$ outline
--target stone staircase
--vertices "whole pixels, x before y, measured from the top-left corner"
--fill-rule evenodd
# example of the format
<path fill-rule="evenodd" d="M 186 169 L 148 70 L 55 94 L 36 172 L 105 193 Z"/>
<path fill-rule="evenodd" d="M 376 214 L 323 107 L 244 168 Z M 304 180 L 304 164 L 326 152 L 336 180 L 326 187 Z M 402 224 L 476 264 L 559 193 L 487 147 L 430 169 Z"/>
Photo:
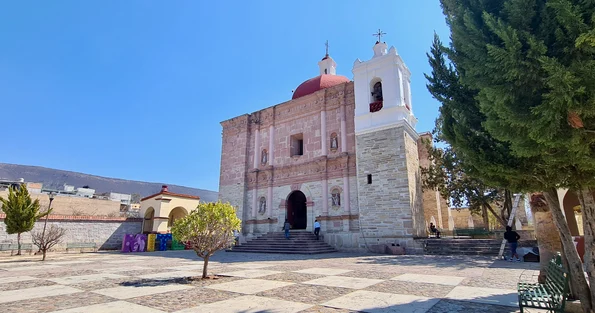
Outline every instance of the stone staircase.
<path fill-rule="evenodd" d="M 306 231 L 291 231 L 289 240 L 285 239 L 284 232 L 269 232 L 257 238 L 249 240 L 248 242 L 227 250 L 227 252 L 239 252 L 262 253 L 298 254 L 315 254 L 336 252 L 337 250 L 332 247 L 321 240 L 317 240 L 313 233 Z"/>
<path fill-rule="evenodd" d="M 444 238 L 436 239 L 432 238 L 426 240 L 425 248 L 424 250 L 425 254 L 440 255 L 483 255 L 498 256 L 499 251 L 502 240 L 488 239 L 452 239 Z"/>

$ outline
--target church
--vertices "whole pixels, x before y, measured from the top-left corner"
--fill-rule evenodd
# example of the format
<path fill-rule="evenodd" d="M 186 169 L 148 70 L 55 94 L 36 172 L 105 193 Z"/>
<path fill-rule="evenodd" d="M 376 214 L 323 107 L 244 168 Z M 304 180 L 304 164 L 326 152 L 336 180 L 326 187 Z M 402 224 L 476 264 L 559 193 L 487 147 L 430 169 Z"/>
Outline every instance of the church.
<path fill-rule="evenodd" d="M 280 232 L 287 218 L 293 231 L 312 231 L 315 220 L 320 221 L 323 240 L 339 250 L 363 250 L 370 244 L 397 244 L 405 248 L 408 254 L 422 252 L 422 245 L 414 239 L 427 237 L 427 218 L 424 213 L 420 167 L 421 136 L 415 129 L 417 120 L 414 115 L 411 92 L 411 73 L 394 47 L 382 42 L 379 30 L 378 41 L 372 46 L 373 54 L 367 61 L 356 59 L 352 67 L 353 79 L 335 74 L 337 65 L 328 53 L 318 62 L 319 72 L 317 76 L 306 80 L 295 89 L 291 100 L 221 122 L 222 128 L 222 147 L 219 197 L 222 202 L 231 202 L 242 222 L 242 235 L 248 239 L 270 232 Z M 436 197 L 432 208 L 436 210 Z"/>

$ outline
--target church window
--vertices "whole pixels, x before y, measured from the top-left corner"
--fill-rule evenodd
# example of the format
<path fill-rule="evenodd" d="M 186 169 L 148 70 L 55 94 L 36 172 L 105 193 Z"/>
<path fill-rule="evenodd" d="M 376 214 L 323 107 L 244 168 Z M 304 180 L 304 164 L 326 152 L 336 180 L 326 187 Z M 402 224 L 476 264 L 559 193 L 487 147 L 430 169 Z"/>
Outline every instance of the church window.
<path fill-rule="evenodd" d="M 341 205 L 341 194 L 339 189 L 338 188 L 334 188 L 331 192 L 331 202 L 333 207 L 340 207 Z"/>
<path fill-rule="evenodd" d="M 367 182 L 368 184 L 372 184 L 372 176 L 373 175 L 369 174 L 367 176 Z"/>
<path fill-rule="evenodd" d="M 263 215 L 266 211 L 266 199 L 265 197 L 261 197 L 259 201 L 259 206 L 258 210 L 259 214 Z"/>
<path fill-rule="evenodd" d="M 324 69 L 324 73 L 327 74 L 328 74 L 328 69 Z"/>
<path fill-rule="evenodd" d="M 291 136 L 291 145 L 290 149 L 291 153 L 291 156 L 299 156 L 303 155 L 304 151 L 304 145 L 303 134 L 297 134 Z"/>
<path fill-rule="evenodd" d="M 338 148 L 338 137 L 336 133 L 332 133 L 330 139 L 330 148 L 333 152 L 337 150 Z"/>

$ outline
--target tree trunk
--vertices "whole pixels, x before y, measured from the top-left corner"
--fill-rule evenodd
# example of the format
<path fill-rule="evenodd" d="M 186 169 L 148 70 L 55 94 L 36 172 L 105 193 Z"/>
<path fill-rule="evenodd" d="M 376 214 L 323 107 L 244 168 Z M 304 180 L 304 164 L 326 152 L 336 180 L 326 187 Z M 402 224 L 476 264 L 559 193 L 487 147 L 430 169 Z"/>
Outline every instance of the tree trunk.
<path fill-rule="evenodd" d="M 17 244 L 18 248 L 17 255 L 21 255 L 21 243 L 20 236 L 21 238 L 21 233 L 17 233 Z"/>
<path fill-rule="evenodd" d="M 562 242 L 563 251 L 567 258 L 569 268 L 568 268 L 570 277 L 569 282 L 572 286 L 571 289 L 578 294 L 574 295 L 580 300 L 584 312 L 589 313 L 593 309 L 590 289 L 584 274 L 583 267 L 568 226 L 565 218 L 559 204 L 557 192 L 555 188 L 551 188 L 543 193 L 552 213 L 552 216 L 560 235 Z"/>
<path fill-rule="evenodd" d="M 487 209 L 485 205 L 482 205 L 482 215 L 484 226 L 485 228 L 489 230 L 490 228 L 489 222 L 489 218 Z"/>
<path fill-rule="evenodd" d="M 541 195 L 533 195 L 530 204 L 530 206 L 534 219 L 535 236 L 538 243 L 540 258 L 540 273 L 538 279 L 540 283 L 544 283 L 546 278 L 546 270 L 550 261 L 558 251 L 562 251 L 562 246 L 560 236 L 557 228 L 553 221 L 551 210 L 544 202 L 539 200 L 537 197 L 541 197 Z"/>
<path fill-rule="evenodd" d="M 46 257 L 46 249 L 42 249 L 43 256 L 42 257 L 42 261 L 45 261 Z"/>
<path fill-rule="evenodd" d="M 593 196 L 593 190 L 590 188 L 581 188 L 579 195 L 579 201 L 581 205 L 583 221 L 584 240 L 585 244 L 584 259 L 586 270 L 591 288 L 591 300 L 595 299 L 595 266 L 593 263 L 595 260 L 594 234 L 595 236 L 595 200 Z"/>
<path fill-rule="evenodd" d="M 486 207 L 499 222 L 504 228 L 507 224 L 507 222 L 500 217 L 489 204 L 490 203 L 485 203 Z"/>
<path fill-rule="evenodd" d="M 209 258 L 210 256 L 208 255 L 204 257 L 203 268 L 203 272 L 202 277 L 203 279 L 207 277 L 207 270 Z"/>

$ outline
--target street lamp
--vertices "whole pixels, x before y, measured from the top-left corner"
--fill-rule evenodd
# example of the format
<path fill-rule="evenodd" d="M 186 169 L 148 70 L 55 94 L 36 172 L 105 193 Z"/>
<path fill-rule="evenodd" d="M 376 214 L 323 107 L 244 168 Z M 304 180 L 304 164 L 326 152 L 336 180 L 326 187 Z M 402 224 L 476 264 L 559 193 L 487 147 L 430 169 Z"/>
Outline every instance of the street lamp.
<path fill-rule="evenodd" d="M 51 192 L 49 194 L 49 204 L 46 216 L 45 217 L 44 226 L 42 234 L 41 242 L 41 246 L 44 247 L 45 241 L 45 233 L 50 210 L 51 210 L 51 206 L 52 202 L 54 199 L 54 194 L 55 193 Z"/>

